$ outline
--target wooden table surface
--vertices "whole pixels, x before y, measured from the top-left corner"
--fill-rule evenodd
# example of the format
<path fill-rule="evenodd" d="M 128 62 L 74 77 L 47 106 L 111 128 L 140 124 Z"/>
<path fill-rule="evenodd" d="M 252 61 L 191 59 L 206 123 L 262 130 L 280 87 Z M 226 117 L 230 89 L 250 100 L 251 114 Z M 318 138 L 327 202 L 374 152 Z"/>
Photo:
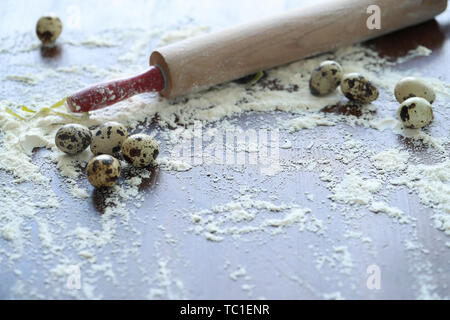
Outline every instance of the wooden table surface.
<path fill-rule="evenodd" d="M 348 220 L 330 209 L 329 192 L 320 181 L 318 172 L 297 171 L 268 177 L 259 175 L 258 168 L 236 168 L 216 165 L 205 168 L 201 166 L 186 172 L 153 171 L 152 179 L 140 189 L 145 199 L 142 207 L 136 209 L 135 226 L 139 231 L 139 244 L 127 228 L 118 227 L 119 245 L 104 248 L 97 253 L 97 263 L 103 262 L 114 272 L 114 280 L 106 271 L 96 273 L 93 293 L 87 289 L 74 293 L 64 287 L 60 279 L 54 283 L 48 271 L 58 264 L 57 257 L 44 255 L 45 250 L 37 244 L 30 249 L 30 253 L 12 264 L 0 259 L 0 298 L 69 298 L 73 297 L 140 298 L 244 299 L 249 298 L 290 299 L 311 299 L 333 297 L 372 299 L 393 299 L 418 298 L 424 289 L 448 298 L 450 281 L 448 237 L 432 226 L 430 216 L 433 211 L 421 204 L 417 195 L 404 188 L 395 193 L 391 203 L 417 219 L 415 227 L 402 225 L 387 217 L 371 213 L 366 209 L 354 209 L 363 216 L 351 222 L 356 230 L 373 238 L 370 244 L 343 236 Z M 305 1 L 112 1 L 23 1 L 2 0 L 0 18 L 1 41 L 11 41 L 15 34 L 33 32 L 38 17 L 47 12 L 55 12 L 63 20 L 65 27 L 62 37 L 88 38 L 105 30 L 146 29 L 159 28 L 167 30 L 190 24 L 208 26 L 213 30 L 299 6 Z M 185 208 L 210 208 L 212 204 L 230 201 L 242 186 L 270 190 L 265 196 L 274 195 L 281 201 L 295 200 L 308 205 L 315 214 L 323 218 L 327 226 L 326 235 L 298 231 L 295 226 L 282 235 L 262 234 L 227 238 L 220 242 L 212 242 L 187 230 L 192 225 L 178 213 Z M 432 55 L 410 60 L 393 68 L 419 70 L 428 76 L 450 82 L 450 15 L 448 10 L 435 20 L 368 42 L 383 56 L 394 59 L 421 45 L 433 50 Z M 37 50 L 15 54 L 1 53 L 0 80 L 20 68 L 55 67 L 90 64 L 105 68 L 115 53 L 115 48 L 89 48 L 64 45 L 58 51 L 48 53 Z M 311 142 L 329 139 L 343 140 L 337 133 L 343 128 L 354 135 L 363 138 L 371 146 L 401 146 L 417 157 L 433 158 L 427 148 L 421 148 L 393 133 L 340 124 L 302 131 L 301 139 L 292 138 L 296 133 L 281 132 L 281 140 L 288 137 L 294 144 L 290 150 L 281 150 L 280 156 L 286 159 L 301 159 Z M 74 226 L 87 220 L 92 228 L 98 226 L 99 212 L 104 211 L 103 195 L 89 187 L 91 198 L 81 201 L 67 197 L 64 209 L 54 214 Z M 317 267 L 318 254 L 333 255 L 333 246 L 347 246 L 352 258 L 351 272 L 347 273 L 325 262 L 322 268 Z M 64 182 L 54 165 L 45 163 L 45 150 L 39 150 L 33 158 L 53 180 L 52 185 L 56 188 Z M 0 100 L 29 101 L 17 88 L 19 84 L 2 80 Z M 256 117 L 252 113 L 233 117 L 241 125 L 257 129 L 260 122 L 269 122 L 273 114 L 262 113 Z M 382 279 L 380 291 L 367 289 L 367 267 L 375 264 L 381 268 Z M 414 235 L 423 250 L 409 251 L 403 243 Z M 121 261 L 117 251 L 137 250 L 139 258 Z M 12 179 L 10 174 L 0 171 L 0 181 L 6 186 Z M 438 136 L 449 137 L 448 127 L 433 128 Z M 0 237 L 0 248 L 9 250 L 9 242 Z M 318 159 L 327 154 L 319 148 L 314 151 Z M 314 194 L 314 202 L 305 199 L 305 191 Z M 345 112 L 340 106 L 326 111 Z M 12 290 L 22 284 L 24 291 Z M 85 264 L 82 273 L 93 266 Z M 155 44 L 149 44 L 146 50 L 150 51 Z M 213 182 L 214 175 L 222 178 Z M 42 84 L 43 95 L 47 88 Z M 428 265 L 425 271 L 419 266 Z"/>

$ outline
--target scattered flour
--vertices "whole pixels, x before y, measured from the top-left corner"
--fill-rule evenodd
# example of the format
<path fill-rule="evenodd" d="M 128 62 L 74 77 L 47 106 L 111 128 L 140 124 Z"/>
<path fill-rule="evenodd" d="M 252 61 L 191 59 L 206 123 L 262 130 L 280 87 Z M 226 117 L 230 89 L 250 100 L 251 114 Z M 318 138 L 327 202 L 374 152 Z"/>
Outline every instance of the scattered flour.
<path fill-rule="evenodd" d="M 433 51 L 421 45 L 419 45 L 416 49 L 410 50 L 406 56 L 405 57 L 401 57 L 397 59 L 397 63 L 403 63 L 407 61 L 416 57 L 423 56 L 429 56 L 432 52 Z"/>
<path fill-rule="evenodd" d="M 382 186 L 382 182 L 377 179 L 366 179 L 362 178 L 357 170 L 353 168 L 348 171 L 345 175 L 342 181 L 336 185 L 333 189 L 333 194 L 329 197 L 334 200 L 339 201 L 350 204 L 363 205 L 370 203 L 373 199 L 373 194 L 379 192 Z"/>
<path fill-rule="evenodd" d="M 287 124 L 287 127 L 291 133 L 299 130 L 302 129 L 311 129 L 317 126 L 331 126 L 335 124 L 335 122 L 333 122 L 323 116 L 319 114 L 313 114 L 305 116 L 299 117 L 289 121 Z"/>
<path fill-rule="evenodd" d="M 372 160 L 375 167 L 380 170 L 385 171 L 400 171 L 405 169 L 410 155 L 406 152 L 402 152 L 396 149 L 389 149 L 380 152 L 373 156 L 371 160 Z"/>
<path fill-rule="evenodd" d="M 448 235 L 450 235 L 450 160 L 446 160 L 445 162 L 433 165 L 409 165 L 406 174 L 392 181 L 393 184 L 402 184 L 407 186 L 417 192 L 422 203 L 434 209 L 433 219 L 435 227 L 443 231 Z"/>
<path fill-rule="evenodd" d="M 171 171 L 188 171 L 192 169 L 192 165 L 188 163 L 178 160 L 173 159 L 173 160 L 163 157 L 161 158 L 157 159 L 158 165 L 163 169 L 165 169 Z"/>
<path fill-rule="evenodd" d="M 403 211 L 397 208 L 388 206 L 386 203 L 379 201 L 373 201 L 369 209 L 371 211 L 375 213 L 377 213 L 381 212 L 386 214 L 391 217 L 396 218 L 402 223 L 408 223 L 409 221 L 408 217 L 405 216 Z"/>
<path fill-rule="evenodd" d="M 175 30 L 167 32 L 161 37 L 161 41 L 160 44 L 161 46 L 166 45 L 184 40 L 188 38 L 206 33 L 209 31 L 209 28 L 204 26 L 188 26 L 184 28 L 179 30 Z"/>
<path fill-rule="evenodd" d="M 169 156 L 170 152 L 180 141 L 180 137 L 189 138 L 196 137 L 196 124 L 213 125 L 206 133 L 213 138 L 221 130 L 242 129 L 229 119 L 243 114 L 280 113 L 293 116 L 265 124 L 266 128 L 284 130 L 292 134 L 282 147 L 287 153 L 296 151 L 297 131 L 319 130 L 318 126 L 359 126 L 421 142 L 434 148 L 444 160 L 434 164 L 411 163 L 413 153 L 393 147 L 375 153 L 361 140 L 349 137 L 338 147 L 315 141 L 306 148 L 310 155 L 284 163 L 265 176 L 269 180 L 297 170 L 316 172 L 323 185 L 331 191 L 329 207 L 335 211 L 338 203 L 352 209 L 360 206 L 375 213 L 381 212 L 402 223 L 414 221 L 401 209 L 388 206 L 383 185 L 406 186 L 420 197 L 421 202 L 435 211 L 432 217 L 435 227 L 450 236 L 450 163 L 448 159 L 448 136 L 436 137 L 428 131 L 404 129 L 392 115 L 396 112 L 378 114 L 373 110 L 385 108 L 376 102 L 361 111 L 361 117 L 339 115 L 318 111 L 341 103 L 342 97 L 339 90 L 322 99 L 310 95 L 308 85 L 310 72 L 323 60 L 333 59 L 341 63 L 345 71 L 363 73 L 380 88 L 392 93 L 396 82 L 404 75 L 388 68 L 417 56 L 428 56 L 432 51 L 421 46 L 394 63 L 382 59 L 370 48 L 354 45 L 267 71 L 267 76 L 249 88 L 234 82 L 172 100 L 162 99 L 154 95 L 134 97 L 115 106 L 71 119 L 60 114 L 40 113 L 25 122 L 6 112 L 7 107 L 23 117 L 30 116 L 21 109 L 22 101 L 11 101 L 3 96 L 0 105 L 0 173 L 8 172 L 12 178 L 0 186 L 0 237 L 8 246 L 0 249 L 0 264 L 13 264 L 26 256 L 28 247 L 46 250 L 45 259 L 53 261 L 46 289 L 55 297 L 65 296 L 94 299 L 103 297 L 97 287 L 99 277 L 106 277 L 114 284 L 120 283 L 119 275 L 125 271 L 103 256 L 116 255 L 124 265 L 129 259 L 141 263 L 142 280 L 150 289 L 144 295 L 150 298 L 186 298 L 186 289 L 171 268 L 172 260 L 156 255 L 153 277 L 148 274 L 141 259 L 142 232 L 139 226 L 147 222 L 136 220 L 136 210 L 146 201 L 146 193 L 140 189 L 154 176 L 149 171 L 131 169 L 122 163 L 129 173 L 120 184 L 105 193 L 97 191 L 91 192 L 83 181 L 84 169 L 92 154 L 88 150 L 72 158 L 57 151 L 53 141 L 56 130 L 63 124 L 75 121 L 92 128 L 106 121 L 123 122 L 134 132 L 141 132 L 151 120 L 156 123 L 155 135 L 164 143 L 166 149 L 157 162 L 161 169 L 183 175 L 189 175 L 195 164 Z M 225 192 L 233 198 L 227 202 L 221 199 L 212 205 L 187 206 L 180 210 L 188 225 L 187 230 L 210 241 L 226 243 L 253 234 L 286 235 L 290 233 L 308 231 L 327 241 L 327 218 L 307 207 L 298 199 L 283 201 L 268 197 L 262 191 L 252 192 L 250 188 L 241 188 L 238 193 Z M 3 77 L 17 86 L 22 97 L 31 101 L 34 108 L 49 106 L 62 97 L 52 94 L 45 96 L 35 91 L 41 81 L 54 82 L 53 92 L 67 93 L 86 84 L 77 77 L 88 76 L 98 79 L 111 78 L 134 73 L 150 40 L 168 44 L 209 31 L 206 27 L 193 26 L 165 33 L 160 30 L 148 31 L 105 32 L 86 39 L 63 40 L 63 45 L 116 50 L 116 63 L 106 68 L 94 66 L 66 66 L 55 69 L 39 68 Z M 314 252 L 318 271 L 327 264 L 343 275 L 351 276 L 357 262 L 346 245 L 332 245 L 329 254 Z M 94 225 L 69 225 L 58 217 L 61 211 L 70 214 L 83 214 L 65 206 L 65 198 L 87 202 L 91 196 L 97 200 L 94 204 L 102 214 Z M 38 50 L 39 46 L 25 35 L 14 43 L 2 42 L 0 53 L 12 55 Z M 81 266 L 84 273 L 83 290 L 76 292 L 65 290 L 68 266 Z M 34 282 L 27 283 L 19 278 L 11 290 L 18 297 L 44 297 L 32 289 Z M 438 79 L 427 79 L 436 88 L 440 99 L 450 98 L 450 85 Z M 427 277 L 420 288 L 419 297 L 434 297 L 434 288 Z M 349 228 L 343 237 L 370 243 L 372 239 Z M 245 268 L 240 267 L 228 275 L 233 280 L 249 277 Z M 365 173 L 358 165 L 362 158 L 367 158 L 376 170 Z M 340 291 L 321 295 L 326 299 L 344 299 Z M 57 181 L 52 181 L 48 174 L 55 166 L 58 170 Z M 251 295 L 255 287 L 246 282 L 241 289 Z M 317 195 L 305 193 L 309 205 L 315 204 Z M 177 242 L 164 230 L 168 244 L 176 246 Z M 34 152 L 36 148 L 48 149 L 41 156 Z M 332 157 L 343 167 L 331 167 Z M 326 156 L 314 154 L 321 149 L 331 154 Z M 255 146 L 241 147 L 250 154 Z M 130 46 L 122 48 L 122 41 L 130 41 Z M 36 225 L 35 232 L 29 228 L 30 223 Z M 233 177 L 224 177 L 232 185 Z M 30 186 L 40 192 L 30 193 Z M 337 176 L 337 172 L 345 172 L 343 177 Z M 409 246 L 415 252 L 419 247 Z M 161 205 L 156 201 L 154 207 Z"/>
<path fill-rule="evenodd" d="M 212 241 L 223 241 L 225 235 L 242 235 L 252 233 L 265 232 L 271 234 L 277 234 L 294 225 L 297 225 L 300 231 L 306 230 L 321 235 L 326 228 L 321 220 L 313 216 L 310 209 L 306 208 L 300 208 L 296 205 L 283 203 L 279 204 L 263 200 L 252 199 L 251 195 L 243 195 L 228 203 L 215 205 L 210 209 L 205 209 L 188 213 L 188 217 L 196 225 L 190 230 L 197 234 L 204 234 L 205 238 Z M 270 212 L 270 217 L 262 218 L 265 212 Z"/>
<path fill-rule="evenodd" d="M 323 298 L 327 300 L 345 300 L 345 299 L 341 293 L 342 292 L 336 291 L 338 292 L 327 293 L 323 294 Z"/>

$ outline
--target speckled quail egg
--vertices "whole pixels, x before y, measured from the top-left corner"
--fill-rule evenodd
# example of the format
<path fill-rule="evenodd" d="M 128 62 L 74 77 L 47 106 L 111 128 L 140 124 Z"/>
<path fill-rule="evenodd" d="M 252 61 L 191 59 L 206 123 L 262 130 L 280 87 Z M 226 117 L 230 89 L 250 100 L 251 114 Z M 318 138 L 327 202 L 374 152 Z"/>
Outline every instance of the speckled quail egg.
<path fill-rule="evenodd" d="M 86 149 L 90 144 L 92 140 L 92 134 L 88 128 L 79 124 L 67 124 L 59 128 L 55 136 L 55 143 L 58 148 L 65 153 L 74 155 L 80 153 Z"/>
<path fill-rule="evenodd" d="M 92 153 L 96 155 L 103 154 L 116 155 L 121 151 L 122 143 L 128 136 L 126 127 L 120 123 L 114 122 L 108 122 L 101 125 L 95 130 L 93 131 L 93 135 L 92 142 L 90 146 Z"/>
<path fill-rule="evenodd" d="M 88 180 L 93 186 L 98 187 L 110 187 L 115 185 L 119 179 L 121 170 L 120 166 L 120 162 L 115 158 L 109 155 L 100 155 L 91 159 L 87 167 L 87 174 Z"/>
<path fill-rule="evenodd" d="M 409 98 L 414 97 L 421 97 L 427 100 L 430 104 L 433 103 L 436 97 L 434 90 L 428 85 L 419 79 L 414 77 L 407 77 L 400 80 L 396 85 L 394 91 L 394 95 L 398 102 L 402 103 Z"/>
<path fill-rule="evenodd" d="M 343 76 L 341 83 L 341 90 L 344 95 L 350 100 L 361 103 L 369 103 L 377 99 L 379 95 L 379 91 L 370 81 L 360 74 L 356 73 L 350 73 Z"/>
<path fill-rule="evenodd" d="M 50 44 L 55 42 L 62 32 L 62 22 L 58 17 L 54 16 L 42 16 L 38 21 L 36 27 L 36 34 L 43 44 Z"/>
<path fill-rule="evenodd" d="M 313 95 L 320 96 L 326 95 L 332 92 L 337 88 L 341 81 L 343 73 L 342 68 L 337 62 L 333 61 L 323 61 L 319 67 L 313 70 L 310 80 L 309 84 L 310 90 Z"/>
<path fill-rule="evenodd" d="M 154 163 L 155 160 L 159 154 L 159 145 L 157 141 L 148 135 L 144 134 L 136 134 L 129 137 L 124 141 L 122 146 L 123 154 L 124 158 L 130 163 L 134 166 L 139 167 L 144 167 Z"/>
<path fill-rule="evenodd" d="M 402 102 L 398 110 L 398 116 L 399 118 L 407 128 L 421 128 L 427 125 L 432 121 L 433 117 L 433 113 L 431 105 L 426 99 L 419 97 L 412 97 Z"/>

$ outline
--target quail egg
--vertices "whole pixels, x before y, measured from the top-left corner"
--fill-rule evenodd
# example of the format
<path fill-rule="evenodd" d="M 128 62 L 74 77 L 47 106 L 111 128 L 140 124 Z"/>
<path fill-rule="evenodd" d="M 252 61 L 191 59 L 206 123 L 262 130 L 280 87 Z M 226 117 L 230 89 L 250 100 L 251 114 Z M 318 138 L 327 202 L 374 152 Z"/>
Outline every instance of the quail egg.
<path fill-rule="evenodd" d="M 55 143 L 58 148 L 62 151 L 68 154 L 74 155 L 80 153 L 86 149 L 90 144 L 92 140 L 92 134 L 88 128 L 79 124 L 67 124 L 59 128 L 55 136 Z"/>
<path fill-rule="evenodd" d="M 144 167 L 154 163 L 154 159 L 155 160 L 159 154 L 159 145 L 157 141 L 148 135 L 144 134 L 136 134 L 129 137 L 124 141 L 122 146 L 123 154 L 124 158 L 130 163 L 134 166 L 139 167 Z"/>
<path fill-rule="evenodd" d="M 58 17 L 54 16 L 42 16 L 38 21 L 36 27 L 36 34 L 43 44 L 50 44 L 56 41 L 62 31 L 62 22 Z"/>
<path fill-rule="evenodd" d="M 433 117 L 433 113 L 431 105 L 426 99 L 419 97 L 413 97 L 404 101 L 400 106 L 398 110 L 398 116 L 399 118 L 407 128 L 421 128 L 427 125 L 432 121 Z"/>
<path fill-rule="evenodd" d="M 361 103 L 369 103 L 377 99 L 379 95 L 378 89 L 368 80 L 363 76 L 357 73 L 352 73 L 348 74 L 345 74 L 341 82 L 341 90 L 344 95 L 350 100 Z"/>
<path fill-rule="evenodd" d="M 88 180 L 93 186 L 98 187 L 110 187 L 115 185 L 119 179 L 121 170 L 120 166 L 120 162 L 115 158 L 109 155 L 100 155 L 91 159 L 87 167 L 87 174 Z"/>
<path fill-rule="evenodd" d="M 127 137 L 127 130 L 125 126 L 119 123 L 115 122 L 108 122 L 99 126 L 93 133 L 92 144 L 91 142 L 90 148 L 93 154 L 97 155 L 102 154 L 116 155 L 121 151 L 122 143 Z"/>
<path fill-rule="evenodd" d="M 326 95 L 332 92 L 337 88 L 341 81 L 343 73 L 342 68 L 337 62 L 333 61 L 323 61 L 319 67 L 313 70 L 310 80 L 309 84 L 310 90 L 313 95 L 320 96 Z"/>
<path fill-rule="evenodd" d="M 394 91 L 395 97 L 397 101 L 401 103 L 408 99 L 412 97 L 421 97 L 427 100 L 430 104 L 433 103 L 436 97 L 434 90 L 428 85 L 419 79 L 414 77 L 407 77 L 400 80 L 396 85 Z"/>

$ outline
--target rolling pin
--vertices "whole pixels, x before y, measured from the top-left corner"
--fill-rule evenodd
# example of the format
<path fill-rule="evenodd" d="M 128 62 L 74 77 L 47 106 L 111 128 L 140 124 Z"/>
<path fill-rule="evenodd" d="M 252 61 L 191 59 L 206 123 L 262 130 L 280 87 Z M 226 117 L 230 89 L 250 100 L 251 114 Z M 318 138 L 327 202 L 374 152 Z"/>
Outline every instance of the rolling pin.
<path fill-rule="evenodd" d="M 155 50 L 150 57 L 150 69 L 134 77 L 97 84 L 79 91 L 68 97 L 67 102 L 71 112 L 85 112 L 104 107 L 143 92 L 159 91 L 161 95 L 167 98 L 178 96 L 193 90 L 199 90 L 217 84 L 226 82 L 267 69 L 358 42 L 363 41 L 431 19 L 446 9 L 448 0 L 334 0 L 303 7 L 257 21 L 244 24 L 221 31 L 192 38 Z M 377 13 L 368 9 L 374 5 L 379 6 L 380 28 L 369 28 L 367 22 L 370 16 Z"/>

